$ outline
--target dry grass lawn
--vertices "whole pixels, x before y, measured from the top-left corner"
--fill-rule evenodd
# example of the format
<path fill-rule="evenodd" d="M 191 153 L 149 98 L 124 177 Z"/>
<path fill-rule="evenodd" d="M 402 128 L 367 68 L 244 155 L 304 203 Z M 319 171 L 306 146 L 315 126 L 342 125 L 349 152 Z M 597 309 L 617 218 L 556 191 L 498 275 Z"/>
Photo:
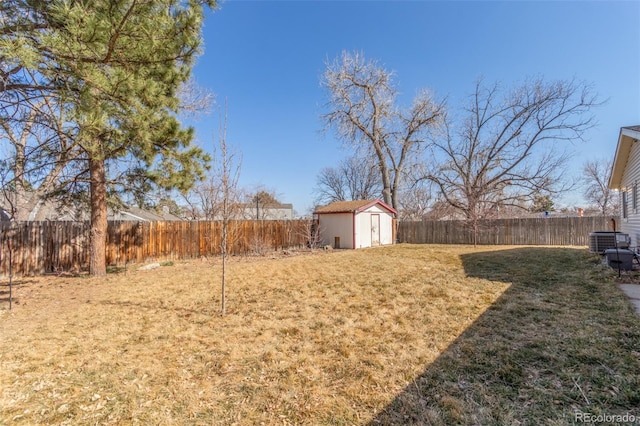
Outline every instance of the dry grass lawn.
<path fill-rule="evenodd" d="M 613 276 L 583 249 L 402 245 L 372 249 L 255 259 L 232 259 L 227 278 L 227 316 L 220 317 L 220 262 L 179 262 L 150 271 L 128 270 L 103 278 L 23 278 L 14 283 L 14 309 L 8 311 L 6 279 L 0 291 L 0 424 L 266 424 L 567 424 L 576 411 L 596 413 L 640 412 L 640 322 L 613 283 Z"/>

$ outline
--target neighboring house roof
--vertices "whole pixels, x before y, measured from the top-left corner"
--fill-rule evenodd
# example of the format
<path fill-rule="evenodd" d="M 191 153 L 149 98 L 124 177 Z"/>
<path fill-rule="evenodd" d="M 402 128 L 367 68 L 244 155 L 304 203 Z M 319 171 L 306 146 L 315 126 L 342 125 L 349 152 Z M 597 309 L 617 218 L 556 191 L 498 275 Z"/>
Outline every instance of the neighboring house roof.
<path fill-rule="evenodd" d="M 264 203 L 266 204 L 259 203 L 259 208 L 272 209 L 291 209 L 293 208 L 293 204 L 289 203 Z M 256 204 L 257 203 L 244 203 L 239 205 L 249 208 L 255 208 Z"/>
<path fill-rule="evenodd" d="M 80 211 L 70 206 L 65 206 L 55 202 L 54 200 L 36 202 L 31 211 L 23 210 L 21 215 L 17 217 L 12 217 L 8 212 L 11 210 L 5 206 L 0 206 L 3 211 L 2 220 L 35 221 L 76 221 L 87 220 L 89 219 L 88 212 Z M 17 206 L 20 208 L 23 206 Z"/>
<path fill-rule="evenodd" d="M 230 217 L 235 219 L 244 220 L 288 220 L 293 219 L 294 213 L 293 204 L 289 203 L 271 203 L 265 204 L 257 203 L 235 203 L 230 206 Z M 217 211 L 212 219 L 217 220 L 222 219 L 220 211 Z"/>
<path fill-rule="evenodd" d="M 396 210 L 390 206 L 379 200 L 359 200 L 355 201 L 343 201 L 335 202 L 323 207 L 318 208 L 313 214 L 342 213 L 357 213 L 365 210 L 375 205 L 378 205 L 392 213 L 397 214 Z"/>
<path fill-rule="evenodd" d="M 620 131 L 619 137 L 614 160 L 608 185 L 612 189 L 620 189 L 624 172 L 628 162 L 633 143 L 640 140 L 640 125 L 632 126 L 622 127 Z"/>
<path fill-rule="evenodd" d="M 89 220 L 89 212 L 88 207 L 83 209 L 80 207 L 75 208 L 61 205 L 53 200 L 38 203 L 35 211 L 29 213 L 28 217 L 17 219 L 28 221 L 84 221 Z M 142 221 L 146 222 L 159 221 L 179 221 L 183 219 L 169 213 L 168 210 L 158 213 L 149 210 L 145 210 L 135 207 L 132 207 L 121 210 L 115 211 L 109 208 L 107 214 L 108 220 Z M 12 219 L 4 208 L 0 205 L 0 221 L 7 221 Z"/>
<path fill-rule="evenodd" d="M 291 217 L 293 213 L 293 204 L 289 203 L 285 204 L 281 203 L 264 203 L 266 204 L 258 203 L 242 203 L 238 205 L 243 211 L 243 214 L 247 215 L 250 217 L 255 216 L 257 212 L 261 216 L 277 215 L 276 216 L 288 213 Z"/>
<path fill-rule="evenodd" d="M 164 210 L 161 214 L 148 210 L 144 210 L 136 207 L 129 207 L 127 209 L 115 212 L 109 214 L 109 220 L 135 220 L 147 222 L 162 221 L 181 221 L 182 219 Z"/>

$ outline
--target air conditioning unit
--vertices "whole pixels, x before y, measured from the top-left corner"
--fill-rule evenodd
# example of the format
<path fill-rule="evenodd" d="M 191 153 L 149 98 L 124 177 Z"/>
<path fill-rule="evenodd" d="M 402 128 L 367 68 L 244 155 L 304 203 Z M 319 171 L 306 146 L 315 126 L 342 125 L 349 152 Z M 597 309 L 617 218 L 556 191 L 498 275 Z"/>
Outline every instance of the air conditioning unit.
<path fill-rule="evenodd" d="M 619 232 L 607 231 L 597 231 L 589 234 L 589 250 L 593 253 L 604 254 L 605 250 L 613 248 L 621 248 L 628 249 L 631 242 L 629 234 Z"/>

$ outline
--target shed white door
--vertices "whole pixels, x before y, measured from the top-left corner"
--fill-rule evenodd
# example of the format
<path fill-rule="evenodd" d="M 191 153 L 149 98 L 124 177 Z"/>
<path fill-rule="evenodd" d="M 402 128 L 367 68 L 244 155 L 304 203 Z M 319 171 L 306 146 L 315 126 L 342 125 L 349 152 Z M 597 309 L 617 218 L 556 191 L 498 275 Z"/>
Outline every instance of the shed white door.
<path fill-rule="evenodd" d="M 378 214 L 372 214 L 371 217 L 371 242 L 372 246 L 376 246 L 380 245 L 380 215 Z"/>

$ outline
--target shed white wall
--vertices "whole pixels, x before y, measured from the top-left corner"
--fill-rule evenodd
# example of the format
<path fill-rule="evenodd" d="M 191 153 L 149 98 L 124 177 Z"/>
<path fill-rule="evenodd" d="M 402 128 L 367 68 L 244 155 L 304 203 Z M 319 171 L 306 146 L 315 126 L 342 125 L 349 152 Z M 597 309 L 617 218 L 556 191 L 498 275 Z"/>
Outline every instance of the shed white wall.
<path fill-rule="evenodd" d="M 620 211 L 622 217 L 623 207 L 623 193 L 626 192 L 627 204 L 627 219 L 621 217 L 619 228 L 620 232 L 628 233 L 631 238 L 631 247 L 640 247 L 640 143 L 634 142 L 632 146 L 630 155 L 622 177 L 620 193 Z M 636 206 L 633 205 L 634 200 L 633 193 L 633 188 L 635 184 L 637 188 Z"/>
<path fill-rule="evenodd" d="M 392 224 L 393 216 L 388 210 L 382 208 L 378 205 L 374 205 L 356 215 L 356 247 L 358 248 L 371 247 L 373 242 L 372 239 L 372 216 L 378 214 L 380 219 L 379 236 L 380 240 L 378 244 L 383 245 L 393 244 L 393 235 Z"/>
<path fill-rule="evenodd" d="M 322 239 L 322 246 L 329 245 L 335 248 L 335 237 L 340 237 L 340 248 L 353 249 L 353 214 L 349 213 L 334 213 L 332 214 L 322 214 L 318 215 L 319 232 Z"/>
<path fill-rule="evenodd" d="M 386 212 L 380 215 L 380 237 L 381 239 L 380 244 L 385 245 L 394 244 L 395 242 L 393 238 L 393 216 L 390 212 Z"/>
<path fill-rule="evenodd" d="M 356 231 L 355 235 L 356 247 L 357 248 L 371 247 L 371 212 L 360 212 L 356 214 Z"/>

